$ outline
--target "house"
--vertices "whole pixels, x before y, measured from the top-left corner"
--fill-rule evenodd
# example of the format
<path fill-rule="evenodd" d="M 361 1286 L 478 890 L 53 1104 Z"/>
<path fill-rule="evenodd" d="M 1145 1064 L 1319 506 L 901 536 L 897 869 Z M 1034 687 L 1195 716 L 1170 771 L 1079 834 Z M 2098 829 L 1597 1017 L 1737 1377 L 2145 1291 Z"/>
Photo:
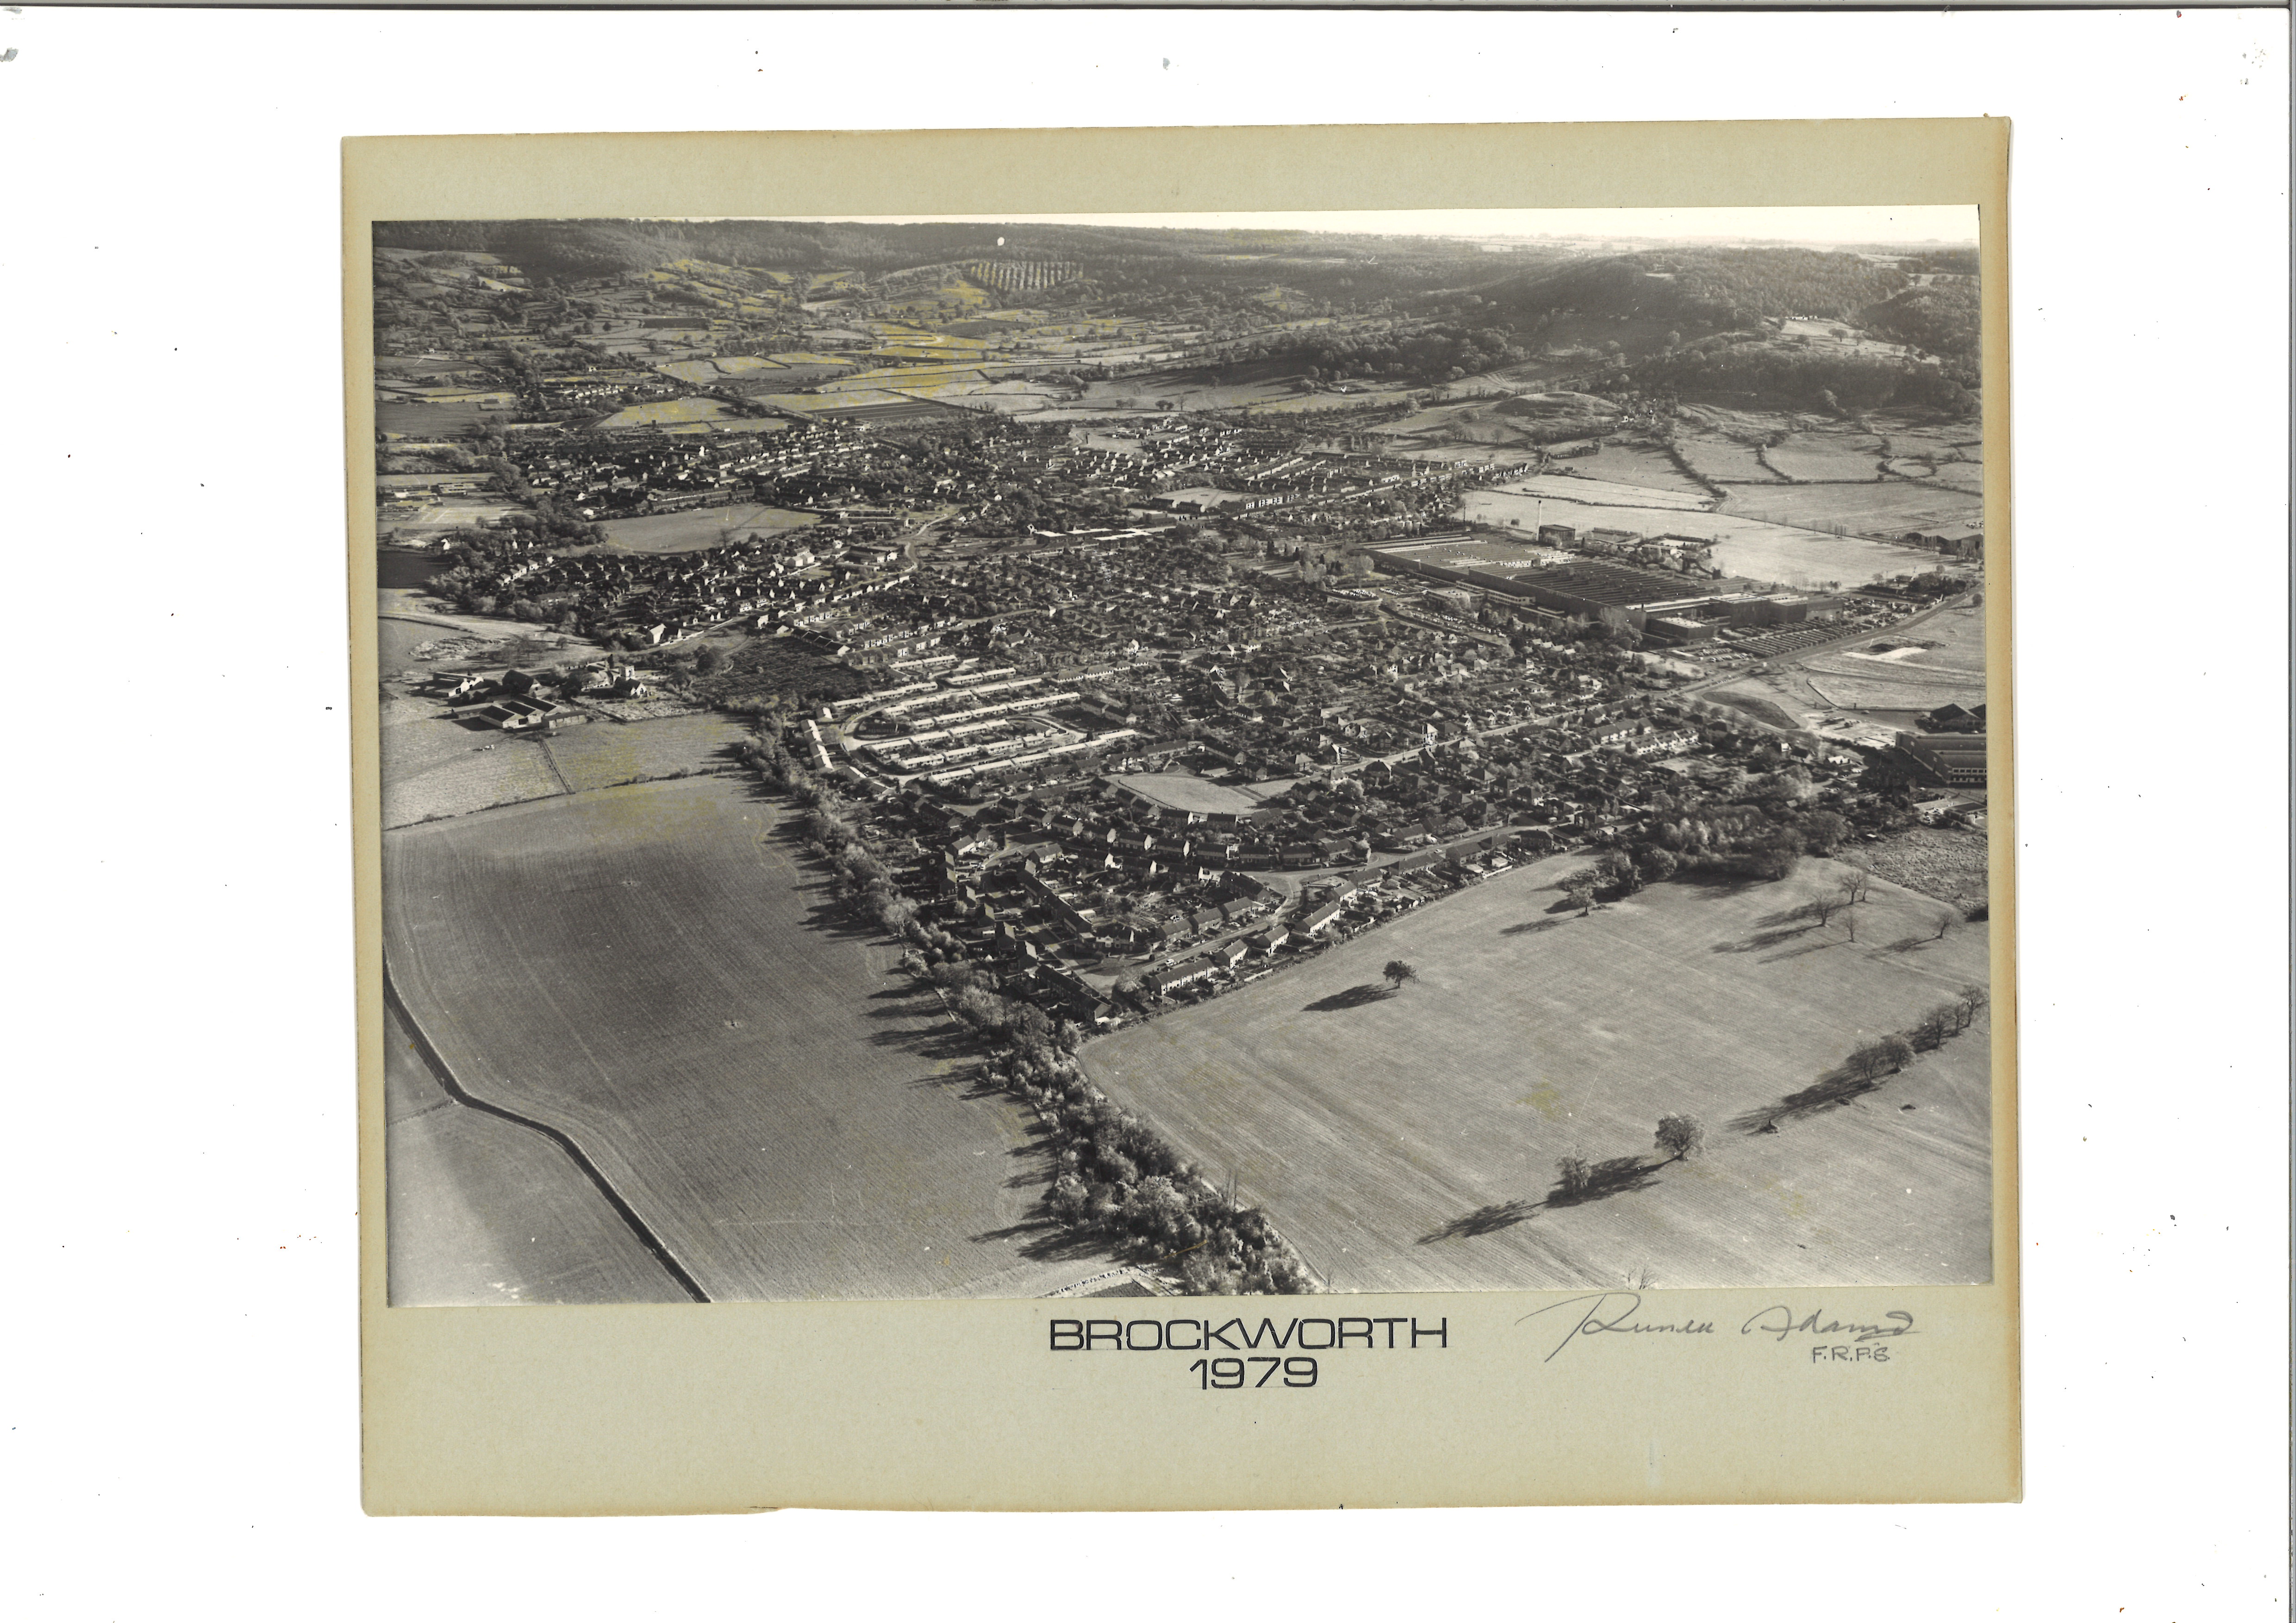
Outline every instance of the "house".
<path fill-rule="evenodd" d="M 1253 952 L 1264 957 L 1270 957 L 1290 939 L 1290 931 L 1285 926 L 1276 923 L 1244 938 L 1245 945 Z"/>
<path fill-rule="evenodd" d="M 1233 969 L 1247 956 L 1249 950 L 1247 944 L 1240 938 L 1215 948 L 1207 955 L 1222 967 Z"/>
<path fill-rule="evenodd" d="M 1214 973 L 1220 966 L 1211 958 L 1200 956 L 1189 959 L 1143 977 L 1143 988 L 1160 996 L 1204 979 Z"/>
<path fill-rule="evenodd" d="M 1311 910 L 1300 920 L 1300 933 L 1307 936 L 1316 936 L 1334 921 L 1341 912 L 1344 903 L 1338 901 L 1331 901 Z"/>

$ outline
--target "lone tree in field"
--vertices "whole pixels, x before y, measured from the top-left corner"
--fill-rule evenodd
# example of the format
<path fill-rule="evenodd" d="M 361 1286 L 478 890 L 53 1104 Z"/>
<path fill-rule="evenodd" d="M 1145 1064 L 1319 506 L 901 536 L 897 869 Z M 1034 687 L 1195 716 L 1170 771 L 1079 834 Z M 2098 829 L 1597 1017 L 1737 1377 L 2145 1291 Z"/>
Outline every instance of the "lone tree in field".
<path fill-rule="evenodd" d="M 1573 1155 L 1559 1159 L 1556 1164 L 1559 1185 L 1563 1195 L 1569 1199 L 1583 1195 L 1588 1189 L 1591 1178 L 1591 1168 L 1584 1159 Z"/>
<path fill-rule="evenodd" d="M 1952 926 L 1961 922 L 1959 913 L 1948 909 L 1939 915 L 1936 921 L 1933 939 L 1943 939 Z"/>
<path fill-rule="evenodd" d="M 1859 864 L 1851 864 L 1841 883 L 1841 889 L 1845 900 L 1852 904 L 1861 904 L 1869 899 L 1870 888 L 1874 876 L 1870 869 Z"/>
<path fill-rule="evenodd" d="M 1414 967 L 1406 962 L 1398 959 L 1389 961 L 1383 967 L 1382 973 L 1392 988 L 1398 988 L 1406 982 L 1415 978 L 1416 972 Z"/>
<path fill-rule="evenodd" d="M 1699 1153 L 1704 1143 L 1704 1129 L 1695 1118 L 1684 1114 L 1669 1114 L 1661 1117 L 1656 1126 L 1655 1146 L 1667 1153 L 1669 1160 L 1682 1160 Z"/>

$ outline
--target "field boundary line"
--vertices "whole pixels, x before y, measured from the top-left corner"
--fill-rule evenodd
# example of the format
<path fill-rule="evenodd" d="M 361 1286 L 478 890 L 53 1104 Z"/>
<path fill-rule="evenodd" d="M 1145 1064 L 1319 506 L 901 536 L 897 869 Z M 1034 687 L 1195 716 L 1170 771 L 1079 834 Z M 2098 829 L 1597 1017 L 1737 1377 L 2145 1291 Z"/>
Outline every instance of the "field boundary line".
<path fill-rule="evenodd" d="M 386 960 L 381 970 L 386 1003 L 404 1023 L 418 1053 L 454 1102 L 511 1122 L 542 1135 L 564 1152 L 588 1178 L 642 1244 L 695 1302 L 708 1304 L 711 1299 L 582 1149 L 565 1132 L 471 1094 L 457 1079 L 397 988 Z"/>
<path fill-rule="evenodd" d="M 551 747 L 551 737 L 545 734 L 539 742 L 543 758 L 552 776 L 559 783 L 561 795 L 572 795 L 575 791 L 560 766 Z M 558 798 L 546 796 L 538 799 Z"/>

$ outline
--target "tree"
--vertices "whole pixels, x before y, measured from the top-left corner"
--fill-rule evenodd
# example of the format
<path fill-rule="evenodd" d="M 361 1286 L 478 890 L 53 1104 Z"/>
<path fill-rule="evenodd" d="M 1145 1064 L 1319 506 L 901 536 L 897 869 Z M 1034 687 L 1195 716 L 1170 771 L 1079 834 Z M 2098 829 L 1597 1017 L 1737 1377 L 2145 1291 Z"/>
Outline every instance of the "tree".
<path fill-rule="evenodd" d="M 711 644 L 704 643 L 696 650 L 694 663 L 696 675 L 707 676 L 714 674 L 726 664 L 726 657 L 722 651 Z"/>
<path fill-rule="evenodd" d="M 1989 994 L 1984 987 L 1972 985 L 1964 988 L 1956 995 L 1955 1005 L 1957 1030 L 1966 1030 L 1989 1004 Z"/>
<path fill-rule="evenodd" d="M 1576 876 L 1565 885 L 1564 895 L 1570 905 L 1579 909 L 1583 917 L 1590 914 L 1595 902 L 1595 891 L 1592 883 L 1582 876 Z"/>
<path fill-rule="evenodd" d="M 1905 1066 L 1911 1063 L 1915 1056 L 1912 1045 L 1902 1035 L 1891 1034 L 1880 1039 L 1877 1045 L 1888 1070 L 1893 1073 L 1903 1070 Z"/>
<path fill-rule="evenodd" d="M 1576 1198 L 1584 1194 L 1589 1186 L 1592 1169 L 1584 1159 L 1575 1156 L 1567 1156 L 1558 1160 L 1556 1165 L 1559 1186 L 1566 1198 Z"/>
<path fill-rule="evenodd" d="M 1912 1032 L 1913 1044 L 1918 1048 L 1928 1050 L 1938 1048 L 1957 1030 L 1956 1005 L 1948 1004 L 1939 1005 L 1923 1015 Z"/>
<path fill-rule="evenodd" d="M 1655 1146 L 1667 1153 L 1670 1160 L 1682 1160 L 1699 1153 L 1704 1143 L 1704 1128 L 1695 1118 L 1684 1114 L 1668 1114 L 1661 1117 L 1656 1126 Z"/>
<path fill-rule="evenodd" d="M 1414 967 L 1406 962 L 1398 959 L 1390 961 L 1384 965 L 1382 973 L 1392 988 L 1399 989 L 1402 984 L 1416 977 L 1416 972 Z"/>
<path fill-rule="evenodd" d="M 1960 922 L 1959 914 L 1956 911 L 1948 910 L 1938 915 L 1935 924 L 1935 932 L 1932 939 L 1941 940 L 1954 924 Z"/>
<path fill-rule="evenodd" d="M 1870 888 L 1874 878 L 1871 869 L 1859 863 L 1849 864 L 1842 883 L 1845 897 L 1852 903 L 1863 903 L 1869 899 Z"/>

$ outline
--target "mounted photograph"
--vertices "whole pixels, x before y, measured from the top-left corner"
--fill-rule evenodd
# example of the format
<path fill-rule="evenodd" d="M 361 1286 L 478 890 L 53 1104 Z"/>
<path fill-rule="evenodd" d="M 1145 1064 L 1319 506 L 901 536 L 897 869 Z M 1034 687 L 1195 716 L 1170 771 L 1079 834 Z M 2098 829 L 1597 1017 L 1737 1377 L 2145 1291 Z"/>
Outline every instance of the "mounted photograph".
<path fill-rule="evenodd" d="M 373 498 L 388 1301 L 394 1307 L 1964 1285 L 1995 1280 L 1996 1094 L 1988 798 L 2006 611 L 1988 589 L 1978 208 L 1928 204 L 994 217 L 384 219 L 372 225 Z"/>

